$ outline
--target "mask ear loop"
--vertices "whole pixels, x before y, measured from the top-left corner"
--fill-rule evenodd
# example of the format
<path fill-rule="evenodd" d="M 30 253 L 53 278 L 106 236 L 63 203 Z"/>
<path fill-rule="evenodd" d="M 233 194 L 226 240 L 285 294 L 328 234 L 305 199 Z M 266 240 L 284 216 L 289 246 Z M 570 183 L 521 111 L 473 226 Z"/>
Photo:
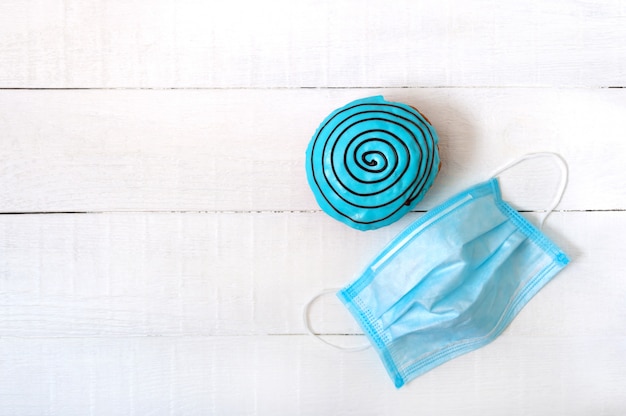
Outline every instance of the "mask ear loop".
<path fill-rule="evenodd" d="M 553 200 L 542 216 L 539 223 L 539 229 L 541 230 L 547 217 L 551 214 L 560 202 L 562 198 L 568 183 L 568 166 L 566 161 L 560 154 L 552 152 L 540 152 L 536 153 L 530 153 L 510 162 L 497 170 L 490 177 L 495 177 L 499 175 L 503 172 L 517 165 L 526 160 L 544 157 L 552 157 L 559 167 L 561 171 L 560 184 Z"/>
<path fill-rule="evenodd" d="M 303 321 L 306 331 L 316 339 L 321 342 L 327 345 L 340 350 L 344 351 L 355 352 L 364 350 L 370 348 L 372 344 L 368 344 L 352 347 L 347 347 L 332 343 L 321 337 L 319 334 L 315 333 L 311 327 L 309 313 L 311 305 L 318 299 L 323 296 L 334 293 L 340 289 L 334 288 L 332 289 L 325 289 L 321 291 L 313 297 L 304 305 L 303 312 Z"/>

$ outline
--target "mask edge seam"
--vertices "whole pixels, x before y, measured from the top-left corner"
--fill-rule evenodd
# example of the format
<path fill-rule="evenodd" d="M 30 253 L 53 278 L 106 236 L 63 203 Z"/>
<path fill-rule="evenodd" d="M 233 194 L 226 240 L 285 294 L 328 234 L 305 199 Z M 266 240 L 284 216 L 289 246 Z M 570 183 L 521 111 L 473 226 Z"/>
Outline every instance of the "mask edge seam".
<path fill-rule="evenodd" d="M 376 326 L 376 323 L 369 309 L 364 307 L 358 296 L 351 296 L 343 290 L 340 290 L 337 295 L 354 317 L 372 343 L 374 347 L 381 359 L 388 373 L 393 380 L 397 387 L 404 385 L 406 381 L 387 346 L 386 338 Z M 402 383 L 398 386 L 397 379 L 400 378 Z"/>

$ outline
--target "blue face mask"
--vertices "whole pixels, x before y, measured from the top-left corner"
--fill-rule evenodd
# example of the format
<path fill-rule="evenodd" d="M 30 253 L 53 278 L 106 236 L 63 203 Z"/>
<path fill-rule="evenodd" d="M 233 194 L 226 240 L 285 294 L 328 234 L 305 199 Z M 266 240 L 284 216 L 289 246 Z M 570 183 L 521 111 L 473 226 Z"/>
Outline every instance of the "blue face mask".
<path fill-rule="evenodd" d="M 338 296 L 358 322 L 382 360 L 388 373 L 398 388 L 414 378 L 453 358 L 476 349 L 494 340 L 508 325 L 530 299 L 569 262 L 568 257 L 550 240 L 501 198 L 498 180 L 494 177 L 455 196 L 418 219 L 393 240 L 370 264 L 356 280 L 338 292 Z M 555 156 L 563 169 L 562 182 L 559 194 L 541 222 L 559 202 L 567 180 L 566 164 L 559 156 L 549 153 L 539 153 L 524 157 Z M 310 331 L 307 305 L 304 322 Z"/>

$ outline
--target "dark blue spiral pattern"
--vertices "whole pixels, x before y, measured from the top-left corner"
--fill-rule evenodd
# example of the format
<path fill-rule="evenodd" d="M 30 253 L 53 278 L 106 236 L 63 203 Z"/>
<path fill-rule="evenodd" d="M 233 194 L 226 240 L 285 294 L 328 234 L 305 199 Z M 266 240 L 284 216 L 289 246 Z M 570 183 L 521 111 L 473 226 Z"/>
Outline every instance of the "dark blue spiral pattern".
<path fill-rule="evenodd" d="M 381 95 L 354 101 L 330 114 L 320 125 L 308 146 L 306 164 L 308 181 L 319 205 L 328 214 L 354 228 L 362 230 L 376 229 L 394 222 L 415 206 L 423 197 L 432 184 L 438 171 L 439 157 L 437 148 L 438 138 L 434 129 L 416 110 L 404 104 L 386 101 Z"/>

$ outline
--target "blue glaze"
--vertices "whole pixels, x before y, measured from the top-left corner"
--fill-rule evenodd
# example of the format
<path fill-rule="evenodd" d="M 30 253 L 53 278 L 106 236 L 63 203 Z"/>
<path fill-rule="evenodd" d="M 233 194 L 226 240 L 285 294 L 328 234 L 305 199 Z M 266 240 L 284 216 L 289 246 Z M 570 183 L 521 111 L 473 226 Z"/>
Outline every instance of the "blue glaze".
<path fill-rule="evenodd" d="M 439 158 L 437 146 L 438 138 L 434 128 L 413 108 L 405 104 L 386 101 L 381 95 L 354 101 L 334 111 L 320 124 L 307 149 L 306 156 L 307 179 L 319 205 L 330 216 L 354 228 L 361 230 L 375 229 L 393 223 L 409 211 L 420 201 L 431 186 L 438 172 Z"/>

